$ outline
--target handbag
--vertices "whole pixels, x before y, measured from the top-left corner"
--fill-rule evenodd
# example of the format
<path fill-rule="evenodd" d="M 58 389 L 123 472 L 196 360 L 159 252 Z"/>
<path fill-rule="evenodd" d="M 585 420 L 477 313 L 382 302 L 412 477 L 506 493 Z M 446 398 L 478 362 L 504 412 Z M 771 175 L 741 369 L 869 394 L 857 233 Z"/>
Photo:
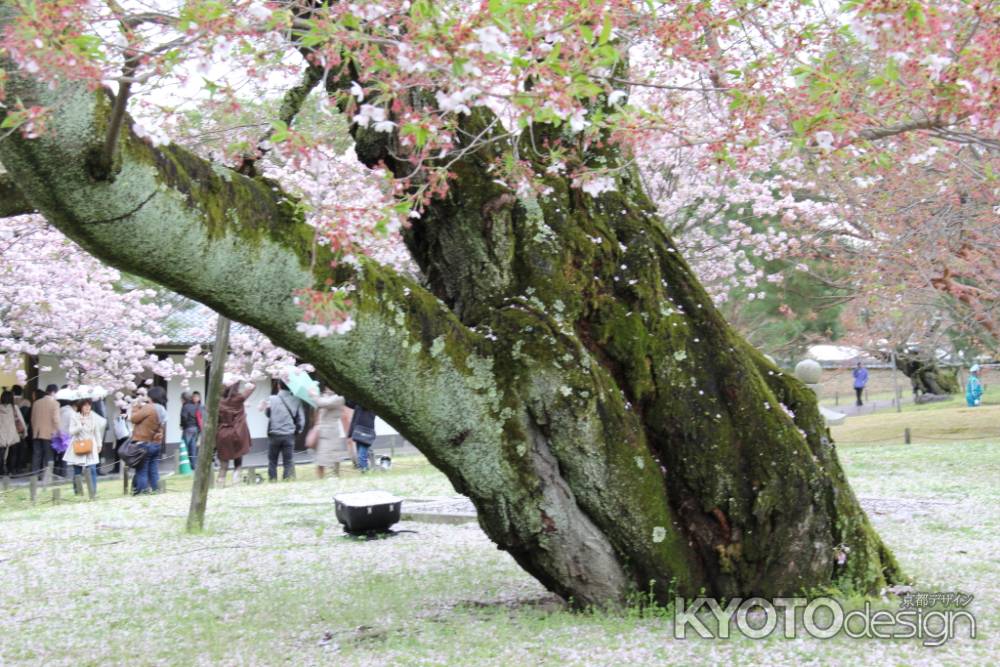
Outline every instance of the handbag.
<path fill-rule="evenodd" d="M 350 438 L 357 443 L 371 446 L 375 442 L 376 436 L 374 428 L 361 425 L 355 425 L 351 430 Z"/>
<path fill-rule="evenodd" d="M 317 425 L 311 428 L 307 434 L 305 440 L 305 447 L 308 449 L 317 449 L 320 432 L 320 427 Z"/>
<path fill-rule="evenodd" d="M 120 415 L 115 419 L 114 426 L 115 439 L 120 439 L 128 437 L 131 432 L 127 421 L 124 415 Z"/>
<path fill-rule="evenodd" d="M 50 445 L 53 451 L 59 454 L 63 454 L 67 450 L 70 443 L 69 436 L 58 430 L 53 436 L 50 442 Z"/>
<path fill-rule="evenodd" d="M 76 439 L 72 441 L 72 448 L 75 455 L 85 456 L 91 454 L 93 450 L 93 440 L 89 439 Z"/>
<path fill-rule="evenodd" d="M 147 454 L 146 450 L 142 448 L 130 438 L 118 448 L 118 456 L 128 467 L 133 468 L 139 467 L 145 459 Z"/>

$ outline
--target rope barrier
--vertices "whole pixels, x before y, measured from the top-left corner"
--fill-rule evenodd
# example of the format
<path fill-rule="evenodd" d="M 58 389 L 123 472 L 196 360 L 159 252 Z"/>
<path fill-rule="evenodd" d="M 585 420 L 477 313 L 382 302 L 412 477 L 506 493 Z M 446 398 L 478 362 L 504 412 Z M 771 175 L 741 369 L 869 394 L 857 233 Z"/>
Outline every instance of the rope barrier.
<path fill-rule="evenodd" d="M 52 479 L 47 482 L 43 482 L 44 486 L 41 488 L 48 488 L 54 486 L 63 486 L 72 484 L 75 474 L 69 477 L 66 477 L 53 473 Z M 44 474 L 48 467 L 29 472 L 5 476 L 11 480 L 20 479 L 29 479 Z M 89 464 L 98 466 L 98 471 L 108 472 L 118 465 L 124 466 L 124 463 L 119 460 L 108 463 Z M 0 496 L 16 491 L 23 490 L 24 487 L 12 487 L 5 490 L 0 490 Z M 170 461 L 178 458 L 178 454 L 176 453 L 169 456 L 160 456 L 158 461 L 162 462 L 166 461 Z M 174 472 L 166 472 L 161 474 L 161 477 L 173 476 Z M 66 464 L 67 468 L 76 464 Z"/>
<path fill-rule="evenodd" d="M 53 474 L 53 478 L 39 487 L 43 489 L 72 485 L 75 474 L 71 477 L 65 477 Z M 22 479 L 43 474 L 48 468 L 44 468 L 35 471 L 6 476 L 10 479 Z M 117 465 L 125 466 L 120 460 L 115 462 L 92 464 L 97 465 L 98 469 L 108 472 Z M 414 468 L 425 465 L 421 463 L 411 462 L 398 463 L 394 460 L 392 468 Z M 28 487 L 17 486 L 0 491 L 0 496 L 17 491 L 23 491 Z M 179 451 L 166 457 L 162 455 L 157 459 L 161 462 L 174 460 L 179 457 Z M 245 465 L 241 467 L 241 471 L 253 470 L 266 467 L 265 465 Z M 160 478 L 171 477 L 175 475 L 175 471 L 160 472 Z M 313 458 L 309 460 L 296 462 L 296 465 L 311 465 L 315 462 Z M 378 466 L 373 466 L 373 469 L 378 469 Z M 87 473 L 80 473 L 81 477 Z"/>
<path fill-rule="evenodd" d="M 911 432 L 910 436 L 912 443 L 917 444 L 920 442 L 970 442 L 993 441 L 1000 442 L 1000 433 L 968 436 L 921 435 L 920 432 Z M 904 439 L 905 435 L 901 434 L 900 436 L 875 439 L 871 440 L 834 440 L 835 444 L 864 444 L 897 443 Z"/>

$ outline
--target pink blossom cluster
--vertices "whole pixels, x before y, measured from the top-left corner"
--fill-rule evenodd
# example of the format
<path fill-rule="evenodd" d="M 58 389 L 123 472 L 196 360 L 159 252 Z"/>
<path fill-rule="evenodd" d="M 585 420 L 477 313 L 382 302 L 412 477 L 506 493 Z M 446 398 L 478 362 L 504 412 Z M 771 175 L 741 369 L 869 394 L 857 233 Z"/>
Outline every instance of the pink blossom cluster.
<path fill-rule="evenodd" d="M 23 355 L 57 355 L 70 383 L 98 385 L 108 388 L 134 390 L 136 377 L 150 370 L 168 378 L 180 371 L 175 365 L 158 359 L 149 351 L 165 340 L 161 323 L 170 311 L 170 306 L 156 303 L 154 290 L 130 287 L 128 281 L 115 270 L 103 265 L 36 216 L 22 216 L 5 220 L 0 225 L 0 366 L 8 370 L 24 369 Z"/>
<path fill-rule="evenodd" d="M 995 150 L 1000 32 L 989 3 L 868 0 L 835 6 L 794 0 L 646 3 L 635 0 L 439 3 L 386 0 L 371 3 L 195 2 L 167 8 L 136 1 L 55 0 L 25 14 L 5 32 L 3 48 L 25 72 L 46 81 L 83 80 L 92 85 L 133 85 L 130 107 L 142 132 L 158 142 L 177 140 L 230 167 L 253 160 L 299 198 L 316 232 L 316 245 L 329 248 L 333 262 L 382 261 L 408 266 L 398 233 L 437 197 L 444 196 L 455 176 L 452 167 L 472 151 L 502 140 L 531 145 L 533 159 L 517 154 L 488 166 L 493 176 L 521 195 L 545 196 L 545 178 L 561 178 L 594 198 L 618 187 L 620 172 L 638 163 L 661 217 L 719 302 L 733 289 L 753 290 L 769 277 L 752 260 L 809 255 L 817 238 L 857 224 L 863 209 L 829 186 L 831 163 L 850 179 L 880 178 L 919 156 L 896 145 L 911 133 Z M 349 329 L 349 295 L 333 287 L 295 296 L 304 310 L 303 331 L 316 336 Z M 357 166 L 343 142 L 348 123 L 391 136 L 395 166 L 366 171 Z M 282 93 L 297 83 L 306 65 L 322 68 L 323 80 L 293 123 L 276 119 Z M 24 131 L 39 132 L 44 110 L 19 109 Z M 463 124 L 484 107 L 487 127 L 470 136 Z M 944 178 L 932 188 L 954 192 L 954 185 Z M 542 175 L 533 167 L 539 160 L 549 165 Z"/>

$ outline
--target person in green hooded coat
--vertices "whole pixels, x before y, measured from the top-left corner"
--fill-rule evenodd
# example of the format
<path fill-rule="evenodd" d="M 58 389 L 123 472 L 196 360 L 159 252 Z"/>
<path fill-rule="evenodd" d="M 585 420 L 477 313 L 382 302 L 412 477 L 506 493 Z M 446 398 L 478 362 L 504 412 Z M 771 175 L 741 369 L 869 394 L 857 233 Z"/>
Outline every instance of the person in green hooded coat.
<path fill-rule="evenodd" d="M 983 387 L 979 377 L 980 367 L 977 363 L 970 368 L 970 374 L 966 386 L 966 398 L 968 407 L 975 407 L 980 405 L 983 392 Z"/>

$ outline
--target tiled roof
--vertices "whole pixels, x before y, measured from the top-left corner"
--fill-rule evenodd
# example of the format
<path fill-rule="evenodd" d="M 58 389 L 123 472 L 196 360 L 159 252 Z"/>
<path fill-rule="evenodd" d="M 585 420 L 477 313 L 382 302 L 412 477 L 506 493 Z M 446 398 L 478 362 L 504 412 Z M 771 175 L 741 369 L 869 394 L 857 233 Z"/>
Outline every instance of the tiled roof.
<path fill-rule="evenodd" d="M 189 347 L 196 344 L 210 344 L 214 341 L 212 334 L 218 315 L 208 307 L 193 301 L 185 300 L 186 306 L 175 306 L 163 323 L 164 334 L 169 338 L 169 342 L 158 347 Z M 251 332 L 252 328 L 234 321 L 231 328 L 235 331 Z"/>

